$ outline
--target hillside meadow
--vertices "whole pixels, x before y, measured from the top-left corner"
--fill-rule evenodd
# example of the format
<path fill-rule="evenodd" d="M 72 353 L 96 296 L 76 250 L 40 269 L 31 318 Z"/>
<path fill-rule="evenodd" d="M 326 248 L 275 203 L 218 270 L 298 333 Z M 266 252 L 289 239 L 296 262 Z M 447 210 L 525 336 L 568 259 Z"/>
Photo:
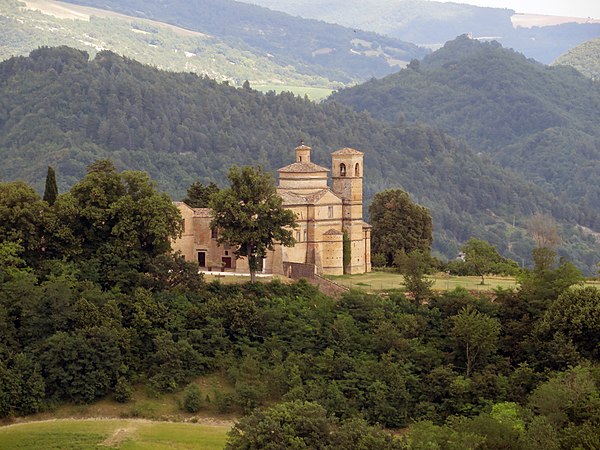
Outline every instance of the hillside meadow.
<path fill-rule="evenodd" d="M 224 447 L 229 426 L 204 425 L 188 423 L 154 422 L 144 420 L 90 419 L 63 419 L 16 424 L 0 428 L 0 449 L 82 449 L 114 448 L 131 450 L 136 449 L 189 449 L 216 450 Z"/>

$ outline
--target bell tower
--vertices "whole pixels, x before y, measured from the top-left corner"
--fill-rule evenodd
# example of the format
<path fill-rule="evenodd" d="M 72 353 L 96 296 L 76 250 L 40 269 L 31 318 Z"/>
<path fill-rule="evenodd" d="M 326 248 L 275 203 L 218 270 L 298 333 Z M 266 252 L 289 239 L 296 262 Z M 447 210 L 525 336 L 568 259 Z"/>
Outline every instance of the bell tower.
<path fill-rule="evenodd" d="M 363 229 L 364 225 L 363 218 L 363 153 L 352 148 L 343 148 L 332 153 L 332 191 L 342 199 L 343 203 L 342 227 L 350 242 L 350 263 L 344 269 L 345 273 L 364 273 L 367 264 L 366 259 L 365 233 Z"/>

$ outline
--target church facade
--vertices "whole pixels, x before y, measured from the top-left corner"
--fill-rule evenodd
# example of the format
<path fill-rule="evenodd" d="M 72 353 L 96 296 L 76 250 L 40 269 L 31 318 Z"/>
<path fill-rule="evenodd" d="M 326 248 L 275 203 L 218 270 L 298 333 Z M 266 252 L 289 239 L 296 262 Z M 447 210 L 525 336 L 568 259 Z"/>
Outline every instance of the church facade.
<path fill-rule="evenodd" d="M 286 275 L 290 264 L 301 264 L 314 267 L 315 273 L 330 275 L 363 273 L 371 271 L 370 247 L 371 239 L 371 227 L 363 221 L 363 153 L 351 148 L 343 148 L 332 153 L 331 170 L 311 162 L 311 148 L 302 144 L 295 149 L 295 162 L 278 170 L 279 178 L 277 192 L 282 198 L 284 207 L 293 211 L 296 215 L 297 228 L 293 230 L 296 243 L 293 247 L 276 246 L 263 261 L 262 272 Z M 244 257 L 237 260 L 228 246 L 217 244 L 218 231 L 210 228 L 211 210 L 204 208 L 192 208 L 181 202 L 176 202 L 184 220 L 184 229 L 181 237 L 174 242 L 173 248 L 182 252 L 186 260 L 197 261 L 201 270 L 217 270 L 237 272 L 248 272 L 247 262 Z M 331 186 L 327 183 L 331 171 Z M 347 253 L 344 259 L 344 247 Z"/>

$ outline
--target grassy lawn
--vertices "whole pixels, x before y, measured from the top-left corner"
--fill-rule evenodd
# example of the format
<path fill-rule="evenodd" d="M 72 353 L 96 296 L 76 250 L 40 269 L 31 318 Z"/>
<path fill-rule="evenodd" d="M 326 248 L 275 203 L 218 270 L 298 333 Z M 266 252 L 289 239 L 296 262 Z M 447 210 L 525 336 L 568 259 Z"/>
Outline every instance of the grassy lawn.
<path fill-rule="evenodd" d="M 226 440 L 226 433 L 230 430 L 229 426 L 204 425 L 185 423 L 153 422 L 138 420 L 98 419 L 86 420 L 76 419 L 64 419 L 44 422 L 31 422 L 0 427 L 0 449 L 29 449 L 33 450 L 48 449 L 100 449 L 104 448 L 127 449 L 202 449 L 210 450 L 223 448 Z"/>
<path fill-rule="evenodd" d="M 370 292 L 384 291 L 394 289 L 404 288 L 402 275 L 395 273 L 379 271 L 374 271 L 369 273 L 354 275 L 333 276 L 327 277 L 334 281 L 350 288 L 364 290 Z M 481 277 L 469 277 L 449 276 L 445 274 L 438 274 L 427 278 L 434 279 L 433 289 L 442 291 L 445 290 L 452 290 L 458 287 L 462 287 L 471 291 L 480 291 L 484 292 L 491 291 L 497 287 L 508 288 L 517 288 L 517 281 L 511 277 L 505 277 L 491 276 L 485 278 L 485 285 L 480 285 Z"/>

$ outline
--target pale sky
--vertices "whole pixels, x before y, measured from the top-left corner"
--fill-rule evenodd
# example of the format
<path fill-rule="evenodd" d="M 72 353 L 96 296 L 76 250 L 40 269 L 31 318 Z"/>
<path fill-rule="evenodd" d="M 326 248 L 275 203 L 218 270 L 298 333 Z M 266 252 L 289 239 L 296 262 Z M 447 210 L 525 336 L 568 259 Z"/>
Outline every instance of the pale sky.
<path fill-rule="evenodd" d="M 452 1 L 455 3 L 464 3 L 478 6 L 513 9 L 518 13 L 526 13 L 552 15 L 575 17 L 579 17 L 600 19 L 600 0 L 437 0 L 443 2 Z"/>

